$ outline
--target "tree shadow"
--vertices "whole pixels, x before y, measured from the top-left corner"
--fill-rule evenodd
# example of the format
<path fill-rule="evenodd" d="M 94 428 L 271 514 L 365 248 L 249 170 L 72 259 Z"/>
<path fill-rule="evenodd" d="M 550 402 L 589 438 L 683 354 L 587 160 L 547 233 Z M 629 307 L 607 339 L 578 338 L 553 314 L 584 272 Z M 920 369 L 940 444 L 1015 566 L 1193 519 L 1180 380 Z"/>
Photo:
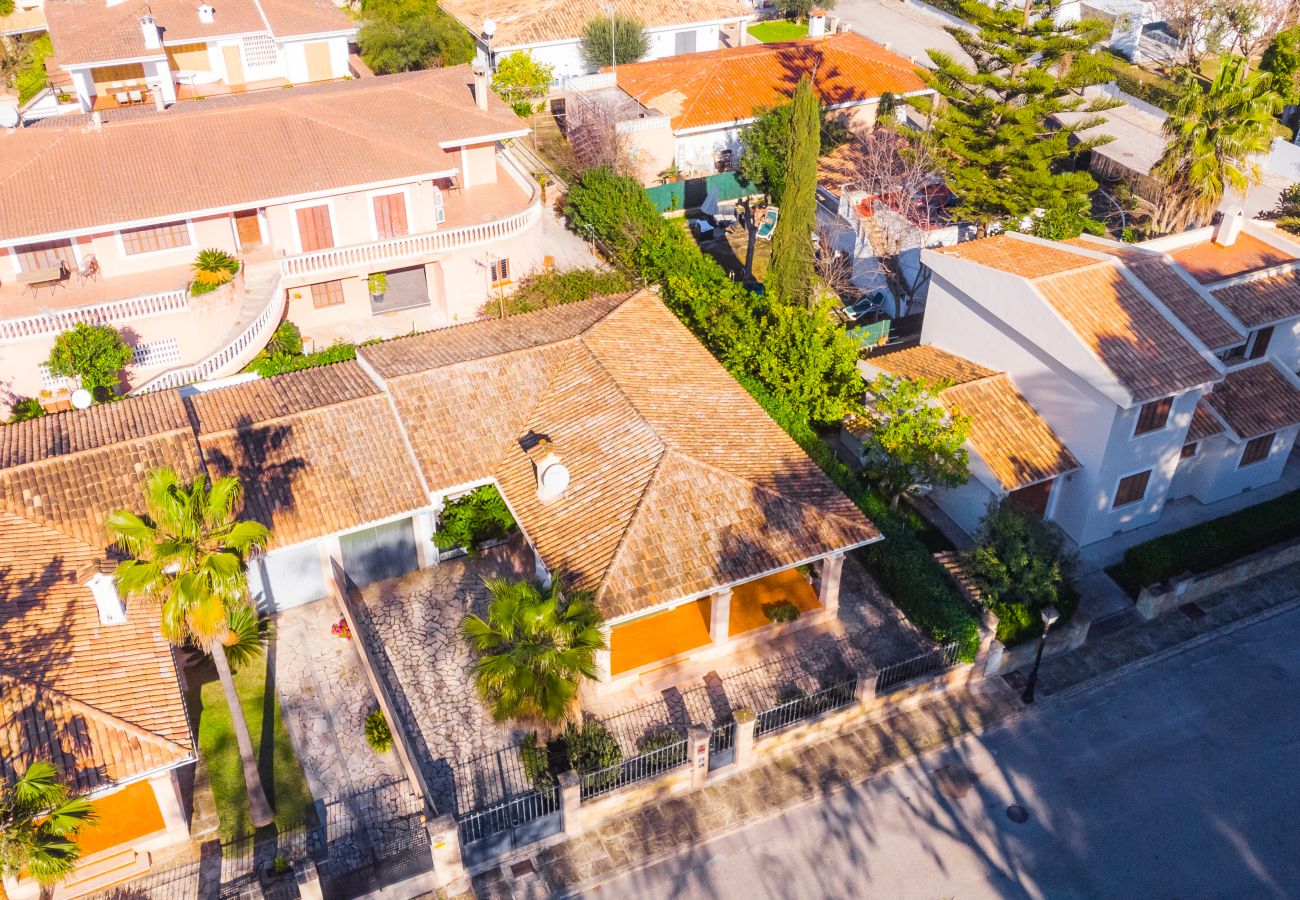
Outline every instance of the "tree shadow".
<path fill-rule="evenodd" d="M 299 454 L 294 426 L 280 423 L 260 425 L 244 413 L 236 419 L 232 436 L 225 432 L 204 434 L 192 402 L 187 400 L 187 407 L 195 431 L 198 435 L 202 456 L 213 477 L 234 476 L 243 484 L 243 500 L 237 516 L 256 520 L 274 532 L 278 515 L 297 509 L 297 500 L 294 490 L 296 478 L 310 467 L 308 461 Z"/>

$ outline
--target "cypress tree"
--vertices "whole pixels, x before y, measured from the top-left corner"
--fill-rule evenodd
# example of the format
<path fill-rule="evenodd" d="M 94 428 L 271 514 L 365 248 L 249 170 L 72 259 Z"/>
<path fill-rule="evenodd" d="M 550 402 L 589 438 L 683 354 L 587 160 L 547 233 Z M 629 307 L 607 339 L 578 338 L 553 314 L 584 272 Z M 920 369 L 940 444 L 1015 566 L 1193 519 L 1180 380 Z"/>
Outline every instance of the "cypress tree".
<path fill-rule="evenodd" d="M 1056 24 L 1047 2 L 1024 0 L 1023 7 L 989 6 L 977 0 L 966 0 L 961 6 L 977 30 L 947 29 L 974 63 L 973 71 L 943 51 L 927 51 L 937 69 L 923 76 L 940 97 L 937 105 L 924 97 L 914 103 L 924 112 L 933 115 L 932 131 L 949 186 L 957 197 L 956 218 L 977 223 L 982 235 L 994 224 L 1014 228 L 1036 209 L 1052 210 L 1078 206 L 1098 186 L 1089 174 L 1066 170 L 1066 164 L 1080 153 L 1113 139 L 1104 135 L 1079 140 L 1074 134 L 1103 124 L 1105 119 L 1095 114 L 1119 104 L 1106 98 L 1087 100 L 1079 93 L 1083 87 L 1103 82 L 1107 76 L 1088 51 L 1109 32 L 1110 25 L 1092 20 Z M 1048 122 L 1054 114 L 1077 111 L 1086 114 L 1069 125 Z"/>
<path fill-rule="evenodd" d="M 805 74 L 800 80 L 793 95 L 790 125 L 790 148 L 784 186 L 780 198 L 780 215 L 772 239 L 772 254 L 766 285 L 767 293 L 783 301 L 813 307 L 815 279 L 812 237 L 816 224 L 816 187 L 817 165 L 820 150 L 819 105 L 809 77 Z"/>

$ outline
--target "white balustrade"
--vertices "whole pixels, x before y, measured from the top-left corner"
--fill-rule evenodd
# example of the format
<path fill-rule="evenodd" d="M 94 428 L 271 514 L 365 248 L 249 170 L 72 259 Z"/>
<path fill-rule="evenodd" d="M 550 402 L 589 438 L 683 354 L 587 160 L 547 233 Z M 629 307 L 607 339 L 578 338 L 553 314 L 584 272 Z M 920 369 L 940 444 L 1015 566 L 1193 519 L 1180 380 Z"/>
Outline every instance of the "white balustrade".
<path fill-rule="evenodd" d="M 98 325 L 134 320 L 153 316 L 185 311 L 190 308 L 190 298 L 187 288 L 82 307 L 48 312 L 20 318 L 0 320 L 0 342 L 11 342 L 59 334 L 70 329 L 79 322 Z"/>

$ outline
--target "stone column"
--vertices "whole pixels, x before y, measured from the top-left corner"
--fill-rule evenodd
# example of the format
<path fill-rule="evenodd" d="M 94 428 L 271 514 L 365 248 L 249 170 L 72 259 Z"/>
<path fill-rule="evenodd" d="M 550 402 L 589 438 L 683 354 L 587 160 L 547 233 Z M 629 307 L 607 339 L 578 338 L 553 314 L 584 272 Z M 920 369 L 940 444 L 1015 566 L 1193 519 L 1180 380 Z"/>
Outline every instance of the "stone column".
<path fill-rule="evenodd" d="M 570 837 L 580 835 L 583 831 L 581 818 L 581 777 L 575 772 L 571 770 L 559 775 L 558 780 L 563 823 L 566 835 Z"/>
<path fill-rule="evenodd" d="M 413 516 L 414 536 L 416 544 L 418 565 L 422 568 L 434 566 L 439 563 L 439 553 L 437 547 L 432 543 L 434 513 L 429 511 L 420 511 Z"/>
<path fill-rule="evenodd" d="M 602 683 L 608 683 L 611 678 L 611 645 L 612 627 L 606 623 L 600 628 L 604 649 L 597 651 L 595 655 L 595 663 L 597 671 L 597 682 Z"/>
<path fill-rule="evenodd" d="M 876 690 L 877 674 L 874 670 L 870 672 L 858 674 L 855 686 L 854 696 L 857 703 L 864 707 L 872 704 L 876 698 Z"/>
<path fill-rule="evenodd" d="M 294 865 L 295 877 L 301 900 L 323 900 L 323 890 L 320 876 L 314 861 L 309 858 L 298 861 Z"/>
<path fill-rule="evenodd" d="M 176 776 L 176 769 L 157 775 L 149 780 L 153 793 L 167 830 L 189 835 L 189 828 L 182 804 L 180 788 Z"/>
<path fill-rule="evenodd" d="M 742 770 L 750 767 L 753 763 L 755 735 L 757 720 L 754 711 L 746 707 L 742 707 L 734 712 L 735 727 L 734 738 L 735 762 L 738 769 Z"/>
<path fill-rule="evenodd" d="M 460 846 L 458 829 L 454 820 L 450 815 L 442 815 L 425 823 L 429 835 L 436 885 L 444 890 L 449 897 L 469 891 L 470 882 L 464 866 Z"/>
<path fill-rule="evenodd" d="M 688 742 L 687 747 L 691 772 L 691 785 L 693 790 L 704 788 L 708 772 L 711 729 L 702 725 L 692 725 L 688 731 Z"/>
<path fill-rule="evenodd" d="M 821 561 L 820 584 L 820 593 L 819 600 L 823 608 L 833 613 L 837 613 L 839 605 L 840 586 L 844 559 L 844 553 L 839 553 L 825 558 Z"/>
<path fill-rule="evenodd" d="M 732 591 L 728 588 L 713 594 L 711 598 L 710 617 L 710 635 L 714 645 L 726 644 L 729 639 L 729 620 Z"/>

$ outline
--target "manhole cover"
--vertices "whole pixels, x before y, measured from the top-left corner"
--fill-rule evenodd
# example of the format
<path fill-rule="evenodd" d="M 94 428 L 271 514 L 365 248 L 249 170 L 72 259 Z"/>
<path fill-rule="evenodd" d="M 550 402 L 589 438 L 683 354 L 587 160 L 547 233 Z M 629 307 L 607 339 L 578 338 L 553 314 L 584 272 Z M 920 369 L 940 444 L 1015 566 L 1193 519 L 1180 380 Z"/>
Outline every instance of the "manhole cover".
<path fill-rule="evenodd" d="M 1029 813 L 1024 807 L 1018 804 L 1014 804 L 1007 807 L 1007 817 L 1014 823 L 1019 824 L 1023 824 L 1027 822 L 1029 818 Z"/>
<path fill-rule="evenodd" d="M 934 779 L 940 793 L 951 799 L 959 799 L 965 796 L 975 784 L 975 777 L 966 767 L 959 765 L 948 765 L 939 768 L 935 772 Z"/>
<path fill-rule="evenodd" d="M 519 879 L 532 875 L 536 873 L 536 867 L 531 859 L 513 864 L 509 867 L 512 878 Z"/>

